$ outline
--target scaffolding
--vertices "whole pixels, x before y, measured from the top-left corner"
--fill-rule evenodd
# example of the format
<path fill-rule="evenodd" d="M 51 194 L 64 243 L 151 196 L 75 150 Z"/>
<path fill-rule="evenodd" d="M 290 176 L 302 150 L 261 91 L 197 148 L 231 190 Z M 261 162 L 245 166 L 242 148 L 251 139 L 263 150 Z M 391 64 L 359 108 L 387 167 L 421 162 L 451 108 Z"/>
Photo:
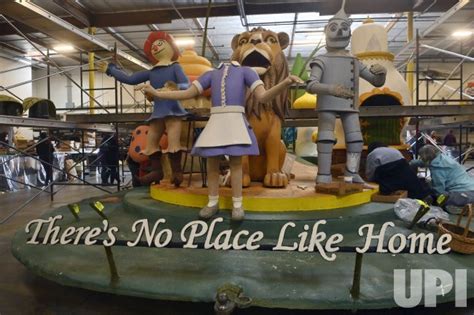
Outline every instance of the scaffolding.
<path fill-rule="evenodd" d="M 474 97 L 465 93 L 463 89 L 464 85 L 471 79 L 474 74 L 471 74 L 465 78 L 463 68 L 465 61 L 473 62 L 474 60 L 470 55 L 474 50 L 473 46 L 465 53 L 462 40 L 459 45 L 459 53 L 423 44 L 418 32 L 416 33 L 415 54 L 411 54 L 416 60 L 416 80 L 417 84 L 415 89 L 416 97 L 415 104 L 421 108 L 434 103 L 449 108 L 454 106 L 458 106 L 461 112 L 457 117 L 452 117 L 455 115 L 442 115 L 447 116 L 442 119 L 430 119 L 421 121 L 419 116 L 415 116 L 415 136 L 419 138 L 421 130 L 452 129 L 458 129 L 459 133 L 459 138 L 458 147 L 459 153 L 457 158 L 461 164 L 465 162 L 470 153 L 463 153 L 463 131 L 466 138 L 464 144 L 469 146 L 469 141 L 468 137 L 470 129 L 474 127 L 474 116 L 467 108 L 474 105 Z M 459 61 L 453 68 L 445 78 L 438 78 L 426 74 L 421 78 L 420 62 L 423 58 L 420 52 L 422 47 L 428 50 L 433 50 L 459 59 Z M 443 88 L 451 92 L 447 98 L 435 98 Z M 439 86 L 430 96 L 430 81 Z M 420 85 L 424 82 L 425 84 L 424 99 L 421 95 Z M 415 141 L 415 157 L 417 157 L 419 149 L 418 145 L 418 141 Z M 456 82 L 459 86 L 455 89 L 447 83 L 450 82 Z M 456 93 L 458 93 L 459 98 L 453 98 Z M 454 77 L 455 72 L 459 72 L 458 76 Z M 433 105 L 427 108 L 433 109 Z M 471 151 L 469 147 L 467 152 Z"/>
<path fill-rule="evenodd" d="M 74 183 L 58 181 L 52 181 L 44 186 L 36 186 L 2 174 L 1 177 L 29 188 L 40 190 L 37 194 L 14 210 L 4 218 L 0 220 L 0 224 L 4 223 L 44 192 L 49 192 L 52 201 L 57 191 L 54 190 L 55 186 L 70 185 L 88 185 L 107 193 L 113 193 L 101 185 L 85 180 L 85 162 L 89 157 L 108 143 L 116 133 L 118 140 L 120 121 L 104 124 L 92 123 L 70 122 L 54 120 L 8 116 L 0 116 L 0 126 L 31 127 L 38 129 L 48 129 L 81 131 L 81 149 L 76 149 L 60 139 L 48 137 L 23 150 L 17 148 L 11 144 L 0 140 L 0 145 L 12 152 L 17 153 L 2 162 L 0 166 L 20 156 L 27 157 L 40 162 L 43 166 L 52 168 L 78 181 Z M 80 52 L 80 65 L 65 69 L 52 60 L 49 53 L 49 48 L 45 53 L 32 40 L 4 16 L 0 15 L 12 28 L 41 54 L 44 59 L 35 64 L 46 64 L 46 75 L 38 78 L 21 82 L 8 86 L 0 86 L 0 92 L 5 91 L 20 101 L 24 101 L 10 89 L 44 79 L 47 79 L 47 98 L 51 99 L 51 77 L 59 75 L 64 76 L 81 91 L 80 96 L 81 102 L 80 106 L 73 108 L 57 108 L 58 111 L 66 111 L 70 112 L 84 110 L 87 103 L 84 99 L 84 95 L 89 97 L 89 107 L 93 108 L 96 103 L 97 108 L 110 115 L 111 109 L 115 114 L 124 113 L 123 103 L 122 99 L 124 90 L 129 93 L 134 102 L 132 108 L 136 107 L 146 112 L 149 106 L 140 107 L 140 104 L 123 85 L 114 80 L 114 86 L 109 88 L 96 88 L 90 85 L 88 89 L 83 87 L 83 73 L 94 71 L 94 63 L 111 59 L 116 59 L 119 53 L 130 61 L 132 57 L 114 48 L 112 57 L 95 60 L 91 59 L 89 63 L 84 63 L 83 52 Z M 29 152 L 43 142 L 51 140 L 58 141 L 80 156 L 69 169 L 63 169 L 39 158 Z M 99 145 L 86 152 L 85 137 L 84 131 L 104 132 L 111 135 Z M 94 91 L 114 91 L 115 106 L 103 106 L 94 95 Z M 82 163 L 82 176 L 73 175 L 68 171 L 78 165 Z M 80 69 L 80 82 L 75 81 L 68 72 L 75 69 Z M 121 190 L 121 180 L 119 175 L 116 186 L 117 192 Z M 97 158 L 87 166 L 91 167 L 100 158 Z M 8 72 L 23 68 L 24 66 L 13 69 L 9 69 Z M 124 167 L 122 162 L 122 178 L 124 178 Z M 52 73 L 51 68 L 58 69 Z M 124 144 L 119 142 L 119 148 Z"/>

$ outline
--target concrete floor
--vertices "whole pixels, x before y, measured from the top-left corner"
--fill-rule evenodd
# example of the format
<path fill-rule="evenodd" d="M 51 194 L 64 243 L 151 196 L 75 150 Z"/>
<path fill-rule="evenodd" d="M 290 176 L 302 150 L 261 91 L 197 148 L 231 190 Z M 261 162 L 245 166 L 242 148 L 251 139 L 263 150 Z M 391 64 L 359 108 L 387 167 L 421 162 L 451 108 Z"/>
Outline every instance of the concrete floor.
<path fill-rule="evenodd" d="M 25 227 L 26 223 L 47 212 L 51 209 L 89 197 L 100 196 L 105 193 L 90 186 L 63 186 L 52 203 L 49 194 L 43 193 L 30 204 L 19 212 L 8 221 L 0 226 L 0 315 L 21 314 L 149 314 L 212 314 L 213 305 L 209 303 L 192 303 L 174 302 L 153 300 L 100 293 L 72 287 L 65 287 L 36 276 L 30 272 L 12 256 L 10 249 L 11 239 L 16 231 Z M 453 305 L 443 305 L 435 309 L 426 309 L 420 308 L 408 310 L 393 310 L 383 311 L 386 315 L 417 314 L 457 314 L 461 315 L 474 314 L 474 301 L 470 300 L 468 308 L 454 310 Z M 0 194 L 0 221 L 38 191 L 33 190 Z M 238 310 L 234 314 L 314 314 L 314 311 L 297 311 L 252 308 L 244 310 Z M 318 311 L 317 314 L 348 314 L 352 312 L 328 311 Z M 358 314 L 381 314 L 380 310 L 374 311 L 359 311 Z"/>

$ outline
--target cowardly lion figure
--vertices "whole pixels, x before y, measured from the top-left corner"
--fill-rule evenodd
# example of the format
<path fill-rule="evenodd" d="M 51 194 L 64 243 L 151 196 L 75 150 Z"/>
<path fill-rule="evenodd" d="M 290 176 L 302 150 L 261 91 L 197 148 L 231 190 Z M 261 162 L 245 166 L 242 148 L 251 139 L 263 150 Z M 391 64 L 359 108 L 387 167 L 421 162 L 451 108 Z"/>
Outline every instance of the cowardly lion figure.
<path fill-rule="evenodd" d="M 247 156 L 243 158 L 243 187 L 249 186 L 251 181 L 261 181 L 265 187 L 286 187 L 289 181 L 288 174 L 283 173 L 282 168 L 286 154 L 286 148 L 281 139 L 281 128 L 288 99 L 288 92 L 285 90 L 269 101 L 265 102 L 259 101 L 254 93 L 248 93 L 245 102 L 246 112 L 248 120 L 256 136 L 260 154 L 255 156 Z M 243 66 L 252 67 L 258 74 L 267 89 L 285 80 L 289 76 L 288 63 L 282 51 L 289 45 L 289 35 L 283 32 L 278 33 L 259 27 L 234 36 L 232 42 L 233 53 L 231 59 L 238 62 Z"/>

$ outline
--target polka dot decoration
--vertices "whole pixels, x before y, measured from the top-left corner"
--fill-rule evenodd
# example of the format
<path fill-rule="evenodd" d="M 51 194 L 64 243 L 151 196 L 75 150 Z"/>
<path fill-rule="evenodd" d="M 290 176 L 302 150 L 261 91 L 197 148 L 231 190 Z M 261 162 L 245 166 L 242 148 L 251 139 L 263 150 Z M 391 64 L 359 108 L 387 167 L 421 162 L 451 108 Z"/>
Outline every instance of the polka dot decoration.
<path fill-rule="evenodd" d="M 130 156 L 134 161 L 138 163 L 142 163 L 148 161 L 148 156 L 139 153 L 146 149 L 146 140 L 149 128 L 149 126 L 143 125 L 138 127 L 132 132 L 132 136 L 130 146 L 128 152 Z"/>

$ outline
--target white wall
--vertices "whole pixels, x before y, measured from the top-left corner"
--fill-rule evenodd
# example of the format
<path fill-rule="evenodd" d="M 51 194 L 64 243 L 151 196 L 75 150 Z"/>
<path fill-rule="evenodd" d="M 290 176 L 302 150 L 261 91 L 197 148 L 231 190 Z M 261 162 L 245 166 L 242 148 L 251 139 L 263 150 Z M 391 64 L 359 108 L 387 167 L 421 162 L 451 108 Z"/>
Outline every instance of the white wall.
<path fill-rule="evenodd" d="M 0 74 L 0 85 L 7 87 L 14 84 L 25 81 L 31 80 L 32 76 L 32 71 L 29 67 Z M 23 99 L 32 95 L 32 85 L 33 84 L 29 83 L 9 90 L 15 94 L 19 97 Z M 14 61 L 0 57 L 0 71 L 16 68 L 21 66 L 25 66 L 26 64 Z M 11 96 L 8 92 L 2 91 L 0 94 L 3 94 Z"/>
<path fill-rule="evenodd" d="M 441 71 L 444 73 L 449 73 L 456 67 L 457 63 L 443 63 L 441 64 L 437 63 L 435 64 L 421 64 L 420 68 L 424 69 L 428 68 L 434 70 Z M 437 80 L 439 83 L 432 82 L 428 82 L 428 99 L 431 99 L 436 91 L 440 88 L 441 84 L 445 80 L 441 78 Z M 463 80 L 465 80 L 474 73 L 474 63 L 465 62 L 463 66 Z M 443 98 L 448 99 L 449 95 L 454 91 L 444 86 L 435 96 L 433 99 L 441 100 Z M 423 81 L 419 86 L 419 99 L 427 99 L 426 86 L 426 81 Z M 455 89 L 459 88 L 459 81 L 449 81 L 445 84 L 448 86 Z M 461 97 L 458 90 L 450 99 L 458 99 Z M 459 70 L 451 78 L 460 78 Z M 440 105 L 443 103 L 437 102 L 433 102 L 429 105 Z M 414 103 L 416 99 L 416 95 L 414 92 L 413 97 Z M 470 81 L 474 81 L 474 75 L 468 80 Z M 467 84 L 463 84 L 463 92 L 466 87 Z M 447 103 L 454 105 L 460 105 L 457 103 Z M 424 77 L 420 73 L 420 78 Z M 426 103 L 421 103 L 419 104 L 423 105 Z"/>
<path fill-rule="evenodd" d="M 67 101 L 67 93 L 68 85 L 72 85 L 72 100 L 75 107 L 80 107 L 81 102 L 80 99 L 81 91 L 77 86 L 72 83 L 68 83 L 67 77 L 63 75 L 56 75 L 51 77 L 51 87 L 50 91 L 51 95 L 50 99 L 53 101 L 57 108 L 65 108 Z M 115 106 L 115 95 L 114 90 L 95 90 L 95 97 L 100 104 L 104 106 Z M 114 87 L 114 79 L 104 74 L 96 72 L 95 75 L 95 88 Z M 47 79 L 42 79 L 33 83 L 33 96 L 45 98 L 47 97 Z M 135 92 L 132 87 L 134 86 L 124 85 L 138 101 L 143 102 L 143 95 L 139 92 Z M 77 82 L 80 86 L 80 69 L 70 70 L 69 73 L 73 80 Z M 33 72 L 33 78 L 38 78 L 46 76 L 46 69 L 35 69 Z M 88 78 L 89 72 L 83 72 L 83 80 L 82 87 L 85 89 L 89 88 L 89 80 Z M 133 103 L 133 99 L 123 90 L 123 103 L 124 105 Z M 83 94 L 84 107 L 89 107 L 89 97 L 85 94 Z M 58 71 L 51 68 L 51 73 Z"/>
<path fill-rule="evenodd" d="M 32 71 L 31 67 L 24 68 L 0 74 L 0 85 L 5 87 L 22 82 L 29 81 L 32 79 Z M 26 84 L 10 89 L 9 90 L 20 98 L 23 99 L 32 96 L 32 86 L 31 82 Z M 0 57 L 0 71 L 8 70 L 27 65 L 27 64 L 19 62 L 14 61 Z M 15 128 L 14 135 L 21 135 L 30 141 L 33 138 L 31 128 Z M 4 95 L 13 96 L 5 91 L 1 91 L 0 94 Z M 0 126 L 6 131 L 9 127 L 4 126 Z"/>

